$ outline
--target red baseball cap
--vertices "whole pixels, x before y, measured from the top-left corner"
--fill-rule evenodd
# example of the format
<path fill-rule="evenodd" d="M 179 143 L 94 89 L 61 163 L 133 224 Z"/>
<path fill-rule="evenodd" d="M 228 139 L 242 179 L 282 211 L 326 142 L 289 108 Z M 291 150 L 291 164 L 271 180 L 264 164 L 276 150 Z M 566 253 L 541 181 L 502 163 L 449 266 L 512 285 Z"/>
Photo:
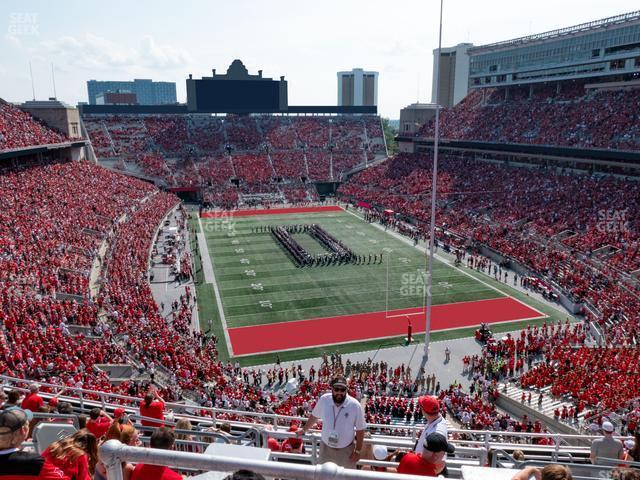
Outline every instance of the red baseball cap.
<path fill-rule="evenodd" d="M 280 445 L 278 441 L 274 438 L 269 436 L 267 444 L 268 448 L 272 451 L 280 451 Z"/>
<path fill-rule="evenodd" d="M 418 402 L 424 412 L 428 414 L 434 414 L 439 413 L 440 409 L 440 403 L 437 397 L 427 395 L 419 397 Z"/>
<path fill-rule="evenodd" d="M 125 409 L 121 407 L 114 409 L 114 418 L 117 419 L 118 419 L 125 415 Z"/>
<path fill-rule="evenodd" d="M 58 405 L 59 401 L 57 397 L 51 397 L 48 402 L 48 403 L 51 407 L 55 407 Z"/>

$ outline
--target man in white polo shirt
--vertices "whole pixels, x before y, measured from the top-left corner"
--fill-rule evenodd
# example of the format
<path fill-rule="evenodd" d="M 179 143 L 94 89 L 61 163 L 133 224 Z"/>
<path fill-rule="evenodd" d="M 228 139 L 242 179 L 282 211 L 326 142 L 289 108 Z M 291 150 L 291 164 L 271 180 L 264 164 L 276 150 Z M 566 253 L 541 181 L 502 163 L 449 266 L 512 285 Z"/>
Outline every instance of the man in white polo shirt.
<path fill-rule="evenodd" d="M 344 377 L 340 376 L 334 378 L 331 383 L 332 391 L 321 396 L 318 400 L 309 418 L 303 427 L 295 432 L 300 436 L 304 434 L 320 420 L 322 421 L 319 463 L 332 462 L 346 468 L 354 468 L 361 454 L 366 426 L 363 408 L 359 402 L 347 393 L 347 382 Z"/>
<path fill-rule="evenodd" d="M 440 415 L 441 405 L 439 399 L 434 396 L 425 395 L 418 398 L 418 403 L 422 410 L 423 415 L 426 420 L 426 424 L 414 447 L 414 453 L 421 453 L 424 444 L 427 436 L 432 433 L 439 433 L 445 437 L 445 439 L 448 438 L 448 426 L 446 420 Z"/>

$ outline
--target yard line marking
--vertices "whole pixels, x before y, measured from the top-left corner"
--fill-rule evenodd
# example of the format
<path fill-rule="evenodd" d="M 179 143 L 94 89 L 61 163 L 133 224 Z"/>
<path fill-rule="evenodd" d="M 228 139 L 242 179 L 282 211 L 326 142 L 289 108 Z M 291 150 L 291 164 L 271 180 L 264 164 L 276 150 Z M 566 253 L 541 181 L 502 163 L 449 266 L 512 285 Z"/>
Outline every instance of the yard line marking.
<path fill-rule="evenodd" d="M 213 286 L 214 293 L 222 327 L 227 348 L 230 356 L 233 356 L 233 349 L 230 338 L 221 298 L 212 263 L 207 242 L 203 232 L 202 223 L 200 217 L 198 219 L 200 230 L 197 234 L 199 247 L 203 255 L 201 255 L 203 262 L 203 268 L 205 276 L 205 282 Z M 207 270 L 209 270 L 209 278 L 207 278 Z"/>
<path fill-rule="evenodd" d="M 444 264 L 452 268 L 482 284 L 514 300 L 544 316 L 548 316 L 543 312 L 503 291 L 496 287 L 491 285 L 483 280 L 476 277 L 454 265 L 451 265 L 447 259 L 434 252 L 434 257 Z M 427 253 L 427 248 L 417 245 L 413 245 L 413 241 L 396 232 L 391 231 L 387 231 L 387 233 L 401 240 L 405 243 L 410 245 L 422 252 Z M 380 230 L 385 231 L 383 227 L 375 222 L 371 224 Z M 348 210 L 344 210 L 346 212 L 363 221 L 358 215 Z"/>

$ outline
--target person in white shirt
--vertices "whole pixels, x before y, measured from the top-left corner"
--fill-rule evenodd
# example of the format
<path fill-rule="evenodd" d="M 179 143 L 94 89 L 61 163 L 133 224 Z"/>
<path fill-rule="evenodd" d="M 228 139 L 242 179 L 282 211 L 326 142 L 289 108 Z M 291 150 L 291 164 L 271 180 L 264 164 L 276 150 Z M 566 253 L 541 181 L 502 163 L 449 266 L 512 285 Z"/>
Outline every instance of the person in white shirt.
<path fill-rule="evenodd" d="M 322 427 L 320 447 L 319 463 L 332 462 L 346 468 L 355 468 L 356 464 L 360 457 L 363 445 L 366 426 L 363 407 L 358 401 L 347 393 L 347 380 L 340 376 L 334 378 L 331 383 L 332 391 L 321 396 L 304 426 L 295 433 L 301 437 L 321 419 Z"/>
<path fill-rule="evenodd" d="M 418 402 L 422 410 L 424 416 L 427 422 L 414 448 L 414 453 L 421 453 L 427 435 L 434 433 L 441 433 L 445 438 L 448 438 L 448 426 L 446 421 L 440 414 L 440 410 L 441 406 L 438 397 L 426 395 L 419 397 Z"/>

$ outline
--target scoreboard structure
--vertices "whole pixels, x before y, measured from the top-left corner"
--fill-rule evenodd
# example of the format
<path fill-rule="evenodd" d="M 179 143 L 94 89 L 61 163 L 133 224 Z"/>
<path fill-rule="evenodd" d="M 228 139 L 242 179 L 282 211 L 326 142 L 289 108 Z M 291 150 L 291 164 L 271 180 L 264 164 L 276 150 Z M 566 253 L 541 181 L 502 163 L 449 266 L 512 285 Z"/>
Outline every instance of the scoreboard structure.
<path fill-rule="evenodd" d="M 260 69 L 257 75 L 250 75 L 247 69 L 241 61 L 237 59 L 231 63 L 225 74 L 216 74 L 216 69 L 212 70 L 212 76 L 195 79 L 190 75 L 186 81 L 187 101 L 187 110 L 191 112 L 222 113 L 265 113 L 286 112 L 288 108 L 288 97 L 287 82 L 282 75 L 279 81 L 263 77 Z"/>
<path fill-rule="evenodd" d="M 215 69 L 212 70 L 212 76 L 195 79 L 191 73 L 186 80 L 187 102 L 167 105 L 77 105 L 82 114 L 142 114 L 234 114 L 239 115 L 262 114 L 310 115 L 324 115 L 361 114 L 377 115 L 377 105 L 288 105 L 288 84 L 283 75 L 279 80 L 262 77 L 262 70 L 258 70 L 257 75 L 251 75 L 241 60 L 235 59 L 224 74 L 217 74 Z"/>

